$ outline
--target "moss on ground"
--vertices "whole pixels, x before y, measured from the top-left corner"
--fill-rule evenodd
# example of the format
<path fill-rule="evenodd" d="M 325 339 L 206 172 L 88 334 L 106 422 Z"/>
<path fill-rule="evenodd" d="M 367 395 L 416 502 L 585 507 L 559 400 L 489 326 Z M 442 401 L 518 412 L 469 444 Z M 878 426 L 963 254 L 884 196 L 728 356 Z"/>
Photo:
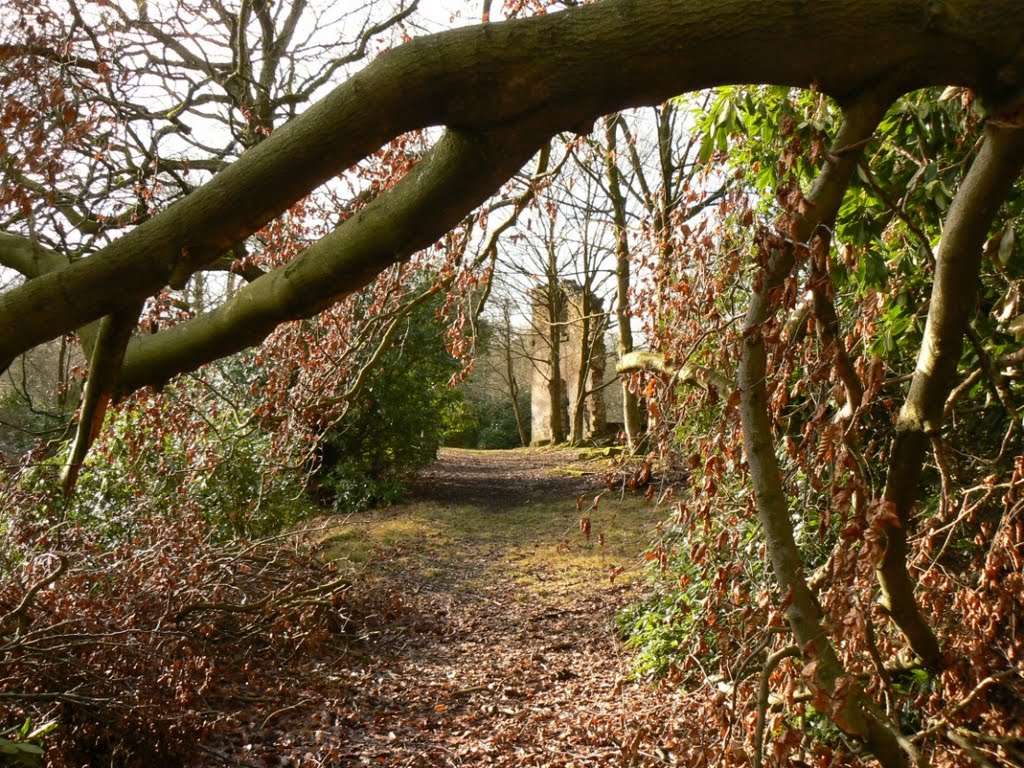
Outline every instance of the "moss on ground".
<path fill-rule="evenodd" d="M 411 577 L 428 581 L 462 578 L 468 587 L 475 578 L 510 578 L 518 598 L 579 588 L 598 579 L 606 582 L 614 572 L 617 581 L 633 580 L 642 570 L 642 556 L 653 536 L 661 514 L 639 496 L 603 493 L 596 509 L 590 509 L 593 496 L 587 496 L 583 512 L 591 521 L 589 538 L 582 532 L 575 498 L 556 496 L 542 501 L 532 500 L 516 506 L 492 507 L 476 504 L 417 502 L 350 516 L 325 531 L 320 538 L 329 557 L 350 562 L 354 569 L 371 569 L 380 563 L 407 568 Z"/>

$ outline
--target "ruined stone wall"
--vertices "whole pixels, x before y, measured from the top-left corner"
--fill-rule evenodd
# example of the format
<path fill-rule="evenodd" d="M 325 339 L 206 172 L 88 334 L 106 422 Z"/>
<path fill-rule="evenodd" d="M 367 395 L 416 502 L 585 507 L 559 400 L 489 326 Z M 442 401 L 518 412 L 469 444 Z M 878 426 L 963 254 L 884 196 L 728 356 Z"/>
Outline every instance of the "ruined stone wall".
<path fill-rule="evenodd" d="M 582 338 L 584 322 L 584 294 L 579 284 L 565 282 L 559 286 L 560 358 L 561 402 L 554 405 L 562 409 L 566 435 L 570 432 L 574 404 L 581 375 L 586 378 L 585 389 L 589 392 L 615 374 L 607 359 L 606 341 L 607 321 L 602 304 L 596 297 L 591 297 L 589 310 L 590 322 L 589 336 L 592 350 L 589 369 L 582 371 L 584 360 Z M 551 378 L 549 362 L 548 309 L 545 289 L 536 289 L 530 297 L 534 330 L 531 339 L 531 354 L 534 359 L 533 374 L 531 380 L 531 445 L 543 445 L 551 442 L 550 418 L 552 405 L 548 384 Z M 608 405 L 604 395 L 615 388 L 610 387 L 587 396 L 583 440 L 603 436 L 607 433 Z"/>
<path fill-rule="evenodd" d="M 548 361 L 550 342 L 548 335 L 549 313 L 546 288 L 539 287 L 532 290 L 530 295 L 532 328 L 529 345 L 532 359 L 532 373 L 530 381 L 531 395 L 531 445 L 535 446 L 549 444 L 552 440 L 550 425 L 551 407 L 552 407 L 548 384 L 550 380 L 550 366 Z M 565 301 L 560 300 L 562 310 L 559 314 L 559 322 L 565 322 Z M 563 294 L 556 298 L 563 299 Z"/>

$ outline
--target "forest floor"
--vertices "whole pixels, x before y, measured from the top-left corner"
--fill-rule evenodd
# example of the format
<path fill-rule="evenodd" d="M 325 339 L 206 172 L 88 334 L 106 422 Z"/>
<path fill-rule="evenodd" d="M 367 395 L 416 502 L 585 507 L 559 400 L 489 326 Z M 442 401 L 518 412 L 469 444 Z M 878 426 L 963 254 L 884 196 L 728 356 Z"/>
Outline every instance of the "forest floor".
<path fill-rule="evenodd" d="M 631 676 L 630 654 L 616 638 L 615 615 L 643 592 L 643 557 L 663 513 L 632 494 L 606 490 L 601 462 L 574 452 L 552 450 L 480 451 L 446 450 L 415 484 L 409 504 L 348 517 L 322 534 L 326 553 L 349 564 L 361 591 L 392 600 L 397 609 L 364 633 L 356 652 L 321 670 L 317 682 L 292 693 L 298 700 L 278 712 L 255 711 L 245 732 L 208 754 L 228 764 L 320 766 L 580 766 L 672 764 L 673 725 L 684 702 L 682 695 L 653 689 Z M 577 497 L 592 523 L 589 538 L 581 531 Z"/>

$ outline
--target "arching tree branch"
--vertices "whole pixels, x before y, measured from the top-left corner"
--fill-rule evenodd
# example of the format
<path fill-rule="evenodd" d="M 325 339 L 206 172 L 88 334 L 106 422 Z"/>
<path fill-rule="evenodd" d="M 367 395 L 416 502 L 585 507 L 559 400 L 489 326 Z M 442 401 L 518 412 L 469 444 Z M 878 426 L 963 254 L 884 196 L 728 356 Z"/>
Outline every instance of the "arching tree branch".
<path fill-rule="evenodd" d="M 128 349 L 120 386 L 123 392 L 166 381 L 171 376 L 194 368 L 206 362 L 257 344 L 282 322 L 311 316 L 346 294 L 364 286 L 389 265 L 405 259 L 443 235 L 515 171 L 543 144 L 545 134 L 524 129 L 483 137 L 449 131 L 407 177 L 288 264 L 266 274 L 240 289 L 237 295 L 220 308 L 155 335 L 135 337 Z"/>
<path fill-rule="evenodd" d="M 680 92 L 727 83 L 756 82 L 817 87 L 839 98 L 848 98 L 885 81 L 896 91 L 952 82 L 1003 95 L 1023 81 L 1019 26 L 1008 22 L 1020 13 L 1015 0 L 957 0 L 939 5 L 925 0 L 871 0 L 814 4 L 726 0 L 711 4 L 690 0 L 610 0 L 552 15 L 465 28 L 415 40 L 384 55 L 183 200 L 93 256 L 7 292 L 0 303 L 0 369 L 28 348 L 101 318 L 120 302 L 145 300 L 167 285 L 180 285 L 194 272 L 263 225 L 311 190 L 405 131 L 443 123 L 468 134 L 489 135 L 528 126 L 534 148 L 558 130 L 588 127 L 597 116 L 629 106 L 657 103 Z M 501 157 L 491 157 L 494 187 L 510 175 Z M 369 274 L 331 280 L 353 286 Z"/>
<path fill-rule="evenodd" d="M 807 257 L 815 238 L 823 238 L 827 248 L 830 228 L 844 196 L 865 139 L 870 137 L 890 101 L 882 95 L 858 103 L 845 111 L 845 120 L 836 140 L 836 147 L 808 195 L 804 214 L 796 214 L 791 233 L 772 248 L 755 285 L 742 332 L 742 351 L 738 379 L 741 395 L 740 410 L 744 436 L 744 449 L 772 567 L 786 606 L 786 616 L 814 684 L 834 722 L 847 733 L 861 738 L 884 766 L 904 766 L 907 760 L 892 729 L 872 714 L 856 684 L 849 680 L 833 645 L 824 628 L 822 612 L 803 574 L 803 559 L 796 542 L 773 438 L 766 383 L 768 353 L 762 326 L 776 313 L 779 290 L 800 256 Z"/>

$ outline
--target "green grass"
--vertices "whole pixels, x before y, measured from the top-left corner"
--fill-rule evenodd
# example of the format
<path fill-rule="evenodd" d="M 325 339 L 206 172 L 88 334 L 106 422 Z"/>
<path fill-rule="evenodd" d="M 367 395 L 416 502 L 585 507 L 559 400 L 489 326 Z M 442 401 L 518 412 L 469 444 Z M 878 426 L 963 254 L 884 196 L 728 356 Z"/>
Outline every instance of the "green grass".
<path fill-rule="evenodd" d="M 513 575 L 522 592 L 560 591 L 598 579 L 606 580 L 614 568 L 623 570 L 618 580 L 634 579 L 640 570 L 643 554 L 660 518 L 659 512 L 636 497 L 615 498 L 611 493 L 603 497 L 598 509 L 591 512 L 591 535 L 589 541 L 581 534 L 575 498 L 559 498 L 498 509 L 467 505 L 463 506 L 415 503 L 354 515 L 326 530 L 320 537 L 329 557 L 350 562 L 354 569 L 373 568 L 375 558 L 385 553 L 392 563 L 397 557 L 405 568 L 425 579 L 440 578 L 456 564 L 469 558 L 484 562 L 487 570 Z"/>

